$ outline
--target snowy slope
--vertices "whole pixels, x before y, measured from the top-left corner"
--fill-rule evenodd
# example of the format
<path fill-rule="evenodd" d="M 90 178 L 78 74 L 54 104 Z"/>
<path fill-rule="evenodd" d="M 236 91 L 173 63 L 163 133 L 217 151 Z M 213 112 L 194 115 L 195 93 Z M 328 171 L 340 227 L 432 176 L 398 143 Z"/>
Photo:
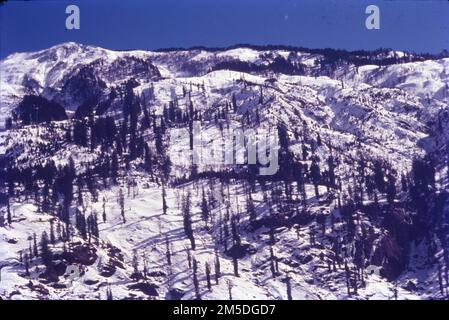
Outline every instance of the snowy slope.
<path fill-rule="evenodd" d="M 436 266 L 428 261 L 426 241 L 410 244 L 410 259 L 395 279 L 365 271 L 365 283 L 354 293 L 347 293 L 347 273 L 356 267 L 348 258 L 349 267 L 329 264 L 335 255 L 333 247 L 345 230 L 343 214 L 335 195 L 322 182 L 317 188 L 322 198 L 318 199 L 309 180 L 304 186 L 305 199 L 296 194 L 289 208 L 296 214 L 270 231 L 268 220 L 273 211 L 283 211 L 271 200 L 279 189 L 278 182 L 269 180 L 265 191 L 260 184 L 249 192 L 249 182 L 232 178 L 229 184 L 206 174 L 224 168 L 218 165 L 197 165 L 196 173 L 204 176 L 193 179 L 186 178 L 191 169 L 188 126 L 181 122 L 168 125 L 165 143 L 171 164 L 169 182 L 166 188 L 167 214 L 163 208 L 162 173 L 143 171 L 144 158 L 133 159 L 125 171 L 124 157 L 118 161 L 123 171 L 116 184 L 102 183 L 100 176 L 95 176 L 99 194 L 95 196 L 86 188 L 74 188 L 82 195 L 83 204 L 74 200 L 71 209 L 72 218 L 77 209 L 88 215 L 99 215 L 99 240 L 86 241 L 76 232 L 69 249 L 63 240 L 50 246 L 59 269 L 58 281 L 51 281 L 42 275 L 45 268 L 40 258 L 35 257 L 26 276 L 23 257 L 33 245 L 33 234 L 40 234 L 61 223 L 61 219 L 41 210 L 36 200 L 40 194 L 30 196 L 18 185 L 11 204 L 12 224 L 6 222 L 6 205 L 0 207 L 0 297 L 8 299 L 106 299 L 109 290 L 116 299 L 194 299 L 196 295 L 192 279 L 193 270 L 188 252 L 191 245 L 184 232 L 182 209 L 185 196 L 190 193 L 192 219 L 197 248 L 189 254 L 197 260 L 201 295 L 203 299 L 228 299 L 230 289 L 233 299 L 287 299 L 286 278 L 290 279 L 293 299 L 394 299 L 396 294 L 398 299 L 441 299 Z M 260 50 L 243 47 L 220 51 L 200 49 L 159 52 L 133 51 L 116 51 L 70 43 L 66 43 L 38 52 L 13 54 L 0 62 L 0 127 L 27 94 L 41 95 L 64 106 L 71 117 L 89 121 L 78 113 L 87 106 L 93 108 L 97 116 L 113 116 L 118 123 L 124 120 L 123 106 L 130 82 L 133 93 L 154 118 L 162 117 L 171 103 L 186 114 L 192 105 L 201 116 L 202 150 L 210 150 L 214 143 L 233 138 L 226 126 L 262 128 L 285 127 L 291 143 L 290 150 L 299 163 L 311 167 L 311 153 L 318 158 L 321 170 L 325 172 L 329 155 L 338 155 L 338 175 L 341 180 L 340 194 L 350 194 L 356 186 L 354 174 L 362 161 L 383 161 L 399 176 L 411 172 L 413 159 L 438 152 L 439 158 L 444 159 L 449 138 L 448 82 L 449 59 L 419 61 L 379 66 L 369 64 L 356 67 L 349 62 L 340 64 L 330 73 L 328 66 L 320 68 L 319 64 L 326 56 L 322 54 L 273 49 Z M 34 168 L 52 160 L 57 167 L 67 165 L 72 157 L 78 174 L 87 174 L 112 153 L 111 149 L 99 147 L 83 147 L 67 140 L 67 130 L 76 120 L 70 119 L 49 124 L 22 126 L 15 121 L 12 129 L 0 132 L 0 160 L 17 169 Z M 374 205 L 372 199 L 362 198 L 366 210 L 358 214 L 355 240 L 369 229 L 373 251 L 367 262 L 375 261 L 387 269 L 394 259 L 387 250 L 395 244 L 385 222 L 371 216 L 368 208 Z M 232 256 L 222 247 L 220 230 L 226 214 L 239 217 L 239 232 L 246 250 L 238 260 L 239 276 L 235 276 Z M 206 286 L 206 261 L 213 268 L 218 255 L 222 276 L 209 292 Z M 155 148 L 156 133 L 143 125 L 145 118 L 143 113 L 139 115 L 138 130 L 153 153 Z M 437 167 L 438 193 L 448 191 L 447 164 L 442 160 Z M 202 216 L 202 189 L 211 197 L 211 211 L 207 226 Z M 398 191 L 397 202 L 399 214 L 414 216 L 407 205 L 407 195 Z M 248 192 L 253 199 L 260 226 L 250 221 L 248 215 Z M 147 279 L 133 279 L 136 255 L 140 272 L 146 266 Z M 119 207 L 119 188 L 124 192 L 125 222 Z M 356 241 L 351 241 L 341 250 L 347 255 L 355 251 Z M 277 259 L 276 276 L 271 270 L 270 247 Z M 289 61 L 296 71 L 284 72 L 280 61 Z M 381 211 L 388 207 L 386 197 L 380 196 Z M 306 211 L 305 223 L 294 220 Z M 171 266 L 167 259 L 167 240 L 171 255 Z M 270 233 L 274 230 L 276 241 L 272 244 Z M 104 209 L 107 214 L 106 222 L 100 217 Z M 304 149 L 309 156 L 303 159 Z"/>

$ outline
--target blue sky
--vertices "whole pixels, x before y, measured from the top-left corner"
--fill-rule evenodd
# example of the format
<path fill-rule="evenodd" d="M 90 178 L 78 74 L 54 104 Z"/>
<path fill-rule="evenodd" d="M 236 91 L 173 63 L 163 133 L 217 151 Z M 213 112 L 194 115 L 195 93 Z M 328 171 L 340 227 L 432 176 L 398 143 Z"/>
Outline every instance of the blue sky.
<path fill-rule="evenodd" d="M 13 52 L 40 50 L 61 42 L 73 41 L 115 49 L 154 49 L 172 47 L 189 47 L 193 46 L 224 47 L 240 43 L 263 44 L 277 44 L 317 48 L 331 47 L 351 50 L 362 49 L 391 48 L 401 50 L 436 53 L 449 48 L 449 1 L 445 0 L 230 0 L 153 0 L 147 1 L 129 0 L 125 1 L 111 0 L 80 0 L 62 1 L 55 0 L 37 1 L 9 1 L 0 8 L 0 59 Z M 81 30 L 65 30 L 65 7 L 70 4 L 78 5 L 81 12 Z M 370 4 L 379 5 L 381 12 L 381 30 L 367 30 L 365 26 L 365 7 Z"/>

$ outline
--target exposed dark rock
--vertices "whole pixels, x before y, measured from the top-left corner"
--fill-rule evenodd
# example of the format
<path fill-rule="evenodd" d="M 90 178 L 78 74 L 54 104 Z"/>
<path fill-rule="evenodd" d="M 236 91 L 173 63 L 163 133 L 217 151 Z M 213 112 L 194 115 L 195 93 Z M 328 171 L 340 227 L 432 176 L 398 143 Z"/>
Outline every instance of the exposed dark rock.
<path fill-rule="evenodd" d="M 184 291 L 180 289 L 175 288 L 173 289 L 172 289 L 167 293 L 166 298 L 168 300 L 181 300 L 185 293 Z"/>
<path fill-rule="evenodd" d="M 96 280 L 94 280 L 88 279 L 84 281 L 85 284 L 91 286 L 89 285 L 94 285 L 98 283 L 100 281 Z"/>
<path fill-rule="evenodd" d="M 25 125 L 33 124 L 51 121 L 56 121 L 68 119 L 65 110 L 62 106 L 55 102 L 50 101 L 40 96 L 30 95 L 26 95 L 21 102 L 13 112 L 16 119 L 21 121 Z"/>
<path fill-rule="evenodd" d="M 146 274 L 150 277 L 164 277 L 167 275 L 164 272 L 160 271 L 153 271 Z"/>
<path fill-rule="evenodd" d="M 116 270 L 116 267 L 114 263 L 110 260 L 109 261 L 109 262 L 105 264 L 101 267 L 101 270 L 100 275 L 104 277 L 110 277 L 115 274 Z"/>
<path fill-rule="evenodd" d="M 303 254 L 305 255 L 299 255 L 296 257 L 301 264 L 306 264 L 312 261 L 313 259 L 312 255 L 308 254 Z"/>
<path fill-rule="evenodd" d="M 371 264 L 381 266 L 380 275 L 390 280 L 394 280 L 404 269 L 407 261 L 407 257 L 406 256 L 398 244 L 395 238 L 388 234 L 384 234 L 380 240 L 374 252 L 371 260 Z"/>
<path fill-rule="evenodd" d="M 256 253 L 256 250 L 252 245 L 248 244 L 241 244 L 240 246 L 236 245 L 235 245 L 226 251 L 225 254 L 230 257 L 240 259 L 244 257 L 248 254 L 251 255 Z"/>
<path fill-rule="evenodd" d="M 50 291 L 41 284 L 35 284 L 31 281 L 28 282 L 27 287 L 31 290 L 43 295 L 48 295 Z"/>
<path fill-rule="evenodd" d="M 54 283 L 59 281 L 59 277 L 56 272 L 52 269 L 47 268 L 46 271 L 40 274 L 39 273 L 39 278 L 43 280 L 43 281 L 40 282 L 49 283 Z"/>
<path fill-rule="evenodd" d="M 59 275 L 60 276 L 64 275 L 66 271 L 67 267 L 67 263 L 63 261 L 61 261 L 59 262 L 54 264 L 53 268 L 55 273 Z"/>
<path fill-rule="evenodd" d="M 58 283 L 54 283 L 50 286 L 56 289 L 65 289 L 68 287 L 64 284 Z"/>
<path fill-rule="evenodd" d="M 139 283 L 128 286 L 129 289 L 135 290 L 139 290 L 145 294 L 149 296 L 159 296 L 159 295 L 156 289 L 159 288 L 157 285 L 149 283 L 144 282 L 140 282 L 142 283 Z"/>
<path fill-rule="evenodd" d="M 291 218 L 290 221 L 292 224 L 296 224 L 302 226 L 306 225 L 312 221 L 313 221 L 313 217 L 311 213 L 307 211 L 303 211 L 299 213 Z"/>
<path fill-rule="evenodd" d="M 68 264 L 73 264 L 77 263 L 89 266 L 90 265 L 94 264 L 97 258 L 96 250 L 92 245 L 86 244 L 75 243 L 72 247 L 72 248 L 71 252 L 67 252 L 62 256 L 70 263 Z"/>
<path fill-rule="evenodd" d="M 412 292 L 417 290 L 417 285 L 411 280 L 409 281 L 408 281 L 405 287 L 406 290 L 412 291 Z"/>

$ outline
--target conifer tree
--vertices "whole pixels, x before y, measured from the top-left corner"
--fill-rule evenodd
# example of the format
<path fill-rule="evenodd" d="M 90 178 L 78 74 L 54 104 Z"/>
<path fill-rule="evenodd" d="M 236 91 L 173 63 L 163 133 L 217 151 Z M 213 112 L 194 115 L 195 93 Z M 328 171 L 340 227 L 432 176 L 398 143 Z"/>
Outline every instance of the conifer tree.
<path fill-rule="evenodd" d="M 204 223 L 205 221 L 206 229 L 208 225 L 209 214 L 210 216 L 209 206 L 205 195 L 204 188 L 202 188 L 202 193 L 201 208 L 201 212 Z"/>
<path fill-rule="evenodd" d="M 390 205 L 392 205 L 394 204 L 394 200 L 396 196 L 396 178 L 393 173 L 390 172 L 387 177 L 387 183 L 386 190 L 387 200 Z"/>
<path fill-rule="evenodd" d="M 190 198 L 190 193 L 187 193 L 187 194 L 183 202 L 183 211 L 182 209 L 183 218 L 184 230 L 187 237 L 190 241 L 192 250 L 195 250 L 195 241 L 192 227 L 192 223 L 190 213 L 190 205 L 191 207 Z"/>
<path fill-rule="evenodd" d="M 34 232 L 33 235 L 33 255 L 34 257 L 38 257 L 39 255 L 38 249 L 37 242 L 36 234 Z"/>
<path fill-rule="evenodd" d="M 143 256 L 143 276 L 145 280 L 147 280 L 148 272 L 148 261 L 146 253 L 144 253 Z"/>
<path fill-rule="evenodd" d="M 55 245 L 56 241 L 55 233 L 54 228 L 54 221 L 52 218 L 50 221 L 50 241 L 52 245 Z"/>
<path fill-rule="evenodd" d="M 45 231 L 42 233 L 41 240 L 41 244 L 40 242 L 41 248 L 41 257 L 44 265 L 46 266 L 47 270 L 51 268 L 52 262 L 52 254 L 49 247 L 49 243 L 47 234 Z"/>
<path fill-rule="evenodd" d="M 314 186 L 315 194 L 316 198 L 319 198 L 319 191 L 318 186 L 321 179 L 321 175 L 319 166 L 318 162 L 319 160 L 317 156 L 314 156 L 312 159 L 312 163 L 310 169 L 310 173 L 312 181 Z"/>
<path fill-rule="evenodd" d="M 207 287 L 210 292 L 211 290 L 211 275 L 210 266 L 208 262 L 206 262 L 205 265 L 206 279 L 207 283 Z"/>
<path fill-rule="evenodd" d="M 119 174 L 119 162 L 117 152 L 114 151 L 112 154 L 111 159 L 110 172 L 111 170 L 110 174 L 112 178 L 112 182 L 115 184 L 117 184 L 117 178 Z"/>
<path fill-rule="evenodd" d="M 232 286 L 233 288 L 232 282 L 228 280 L 227 283 L 229 298 L 230 302 L 231 301 L 233 300 L 232 293 Z"/>
<path fill-rule="evenodd" d="M 25 253 L 24 256 L 24 262 L 25 274 L 26 276 L 30 276 L 29 268 L 30 260 L 29 262 L 29 257 L 27 253 Z"/>
<path fill-rule="evenodd" d="M 292 297 L 292 296 L 291 279 L 289 275 L 287 275 L 286 280 L 287 299 L 288 300 L 293 300 Z"/>
<path fill-rule="evenodd" d="M 76 215 L 76 227 L 77 229 L 80 233 L 83 239 L 86 240 L 87 238 L 87 227 L 85 215 L 78 209 L 77 208 Z"/>
<path fill-rule="evenodd" d="M 33 255 L 33 251 L 31 242 L 31 238 L 29 244 L 29 250 L 28 248 L 29 253 L 29 257 L 30 261 L 32 260 L 34 256 Z"/>
<path fill-rule="evenodd" d="M 195 258 L 193 258 L 193 282 L 195 290 L 195 296 L 197 300 L 201 300 L 201 297 L 199 289 L 199 281 L 197 276 L 198 268 L 197 262 Z"/>
<path fill-rule="evenodd" d="M 255 222 L 256 218 L 256 211 L 255 207 L 251 194 L 251 192 L 248 192 L 248 194 L 246 204 L 246 208 L 249 215 L 249 219 L 251 223 Z"/>
<path fill-rule="evenodd" d="M 170 245 L 169 240 L 167 234 L 165 238 L 166 248 L 166 253 L 167 263 L 170 267 L 172 263 L 171 262 L 171 258 Z"/>
<path fill-rule="evenodd" d="M 381 161 L 375 161 L 374 164 L 374 180 L 376 187 L 380 193 L 384 193 L 385 191 L 385 180 L 383 167 Z"/>
<path fill-rule="evenodd" d="M 126 223 L 125 212 L 125 205 L 124 194 L 122 188 L 120 188 L 119 191 L 119 200 L 120 210 L 122 218 L 123 223 Z"/>
<path fill-rule="evenodd" d="M 214 263 L 215 271 L 215 281 L 218 286 L 219 282 L 219 278 L 221 277 L 220 263 L 219 254 L 218 256 L 218 251 L 219 250 L 215 249 L 215 265 Z"/>
<path fill-rule="evenodd" d="M 441 295 L 442 295 L 443 298 L 445 294 L 444 293 L 444 289 L 442 273 L 442 268 L 440 264 L 438 266 L 438 281 Z"/>
<path fill-rule="evenodd" d="M 239 277 L 239 275 L 238 260 L 234 253 L 234 255 L 232 257 L 233 264 L 234 276 Z"/>
<path fill-rule="evenodd" d="M 273 278 L 277 277 L 276 276 L 275 258 L 274 251 L 272 246 L 270 246 L 270 268 L 272 275 Z"/>
<path fill-rule="evenodd" d="M 106 294 L 107 292 L 107 300 L 113 300 L 113 296 L 112 291 L 109 285 Z"/>
<path fill-rule="evenodd" d="M 102 215 L 103 221 L 105 224 L 107 220 L 106 211 L 106 199 L 103 195 L 103 200 L 102 209 L 103 211 Z"/>
<path fill-rule="evenodd" d="M 139 269 L 139 263 L 137 251 L 135 248 L 133 251 L 133 258 L 132 263 L 133 269 L 133 273 L 132 277 L 137 280 L 138 279 Z"/>
<path fill-rule="evenodd" d="M 233 243 L 234 248 L 239 248 L 241 245 L 241 239 L 239 234 L 237 216 L 234 215 L 231 219 L 231 228 Z"/>
<path fill-rule="evenodd" d="M 162 185 L 162 204 L 163 214 L 166 215 L 167 213 L 168 205 L 167 207 L 166 195 L 165 182 L 163 182 Z"/>
<path fill-rule="evenodd" d="M 7 199 L 7 221 L 8 225 L 11 225 L 12 223 L 12 219 L 10 207 L 10 200 L 8 196 Z"/>

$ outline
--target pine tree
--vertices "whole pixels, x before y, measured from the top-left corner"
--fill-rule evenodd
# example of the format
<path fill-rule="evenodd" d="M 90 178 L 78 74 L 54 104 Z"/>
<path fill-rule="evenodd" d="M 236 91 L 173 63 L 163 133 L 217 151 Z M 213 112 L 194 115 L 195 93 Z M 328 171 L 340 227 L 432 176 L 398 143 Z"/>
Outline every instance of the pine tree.
<path fill-rule="evenodd" d="M 25 274 L 26 276 L 30 276 L 29 268 L 30 260 L 29 262 L 29 257 L 27 253 L 25 253 L 24 256 L 24 262 Z"/>
<path fill-rule="evenodd" d="M 286 280 L 287 299 L 288 300 L 293 300 L 292 297 L 292 296 L 291 279 L 289 275 L 287 275 Z"/>
<path fill-rule="evenodd" d="M 44 265 L 46 266 L 47 270 L 50 268 L 51 268 L 52 260 L 52 254 L 48 245 L 49 245 L 48 237 L 46 232 L 45 231 L 42 233 L 41 240 L 41 257 Z"/>
<path fill-rule="evenodd" d="M 165 238 L 166 246 L 166 253 L 167 263 L 170 267 L 172 263 L 171 262 L 171 258 L 170 245 L 169 240 L 167 234 Z"/>
<path fill-rule="evenodd" d="M 143 276 L 145 280 L 147 280 L 148 272 L 148 261 L 146 253 L 144 253 L 143 256 Z"/>
<path fill-rule="evenodd" d="M 103 221 L 105 224 L 107 220 L 106 211 L 106 199 L 103 195 L 103 202 L 102 207 L 103 211 L 102 215 Z"/>
<path fill-rule="evenodd" d="M 36 234 L 34 232 L 33 235 L 33 255 L 34 257 L 38 257 L 39 255 L 38 249 L 37 242 Z"/>
<path fill-rule="evenodd" d="M 385 180 L 383 167 L 381 161 L 375 161 L 374 164 L 374 181 L 377 188 L 380 193 L 384 193 L 385 191 Z"/>
<path fill-rule="evenodd" d="M 187 255 L 188 265 L 189 269 L 192 268 L 192 260 L 191 253 L 190 249 L 187 248 L 186 253 L 187 251 Z"/>
<path fill-rule="evenodd" d="M 336 184 L 335 171 L 335 161 L 333 156 L 331 154 L 328 159 L 329 174 L 328 177 L 329 186 L 333 188 L 335 188 Z"/>
<path fill-rule="evenodd" d="M 112 291 L 109 285 L 106 293 L 107 295 L 107 300 L 113 300 L 113 296 Z"/>
<path fill-rule="evenodd" d="M 312 159 L 312 163 L 310 169 L 311 178 L 314 186 L 315 194 L 316 198 L 319 198 L 319 191 L 318 186 L 320 182 L 321 178 L 320 168 L 319 167 L 319 163 L 318 165 L 319 160 L 317 156 L 314 156 Z"/>
<path fill-rule="evenodd" d="M 119 191 L 119 202 L 121 214 L 123 222 L 124 223 L 126 223 L 125 212 L 125 203 L 124 196 L 122 188 L 120 188 Z"/>
<path fill-rule="evenodd" d="M 165 184 L 163 181 L 162 186 L 162 204 L 163 214 L 166 215 L 167 213 L 168 205 L 167 207 L 166 194 Z"/>
<path fill-rule="evenodd" d="M 230 302 L 231 301 L 233 300 L 232 293 L 232 286 L 233 288 L 232 282 L 228 280 L 227 283 L 229 298 Z"/>
<path fill-rule="evenodd" d="M 239 277 L 239 275 L 238 260 L 235 255 L 235 253 L 232 258 L 233 264 L 234 276 Z"/>
<path fill-rule="evenodd" d="M 151 152 L 149 147 L 148 144 L 145 144 L 144 147 L 144 167 L 147 172 L 152 176 L 153 174 L 153 160 Z"/>
<path fill-rule="evenodd" d="M 442 273 L 442 268 L 440 264 L 438 266 L 438 280 L 440 291 L 443 298 L 445 294 L 444 293 L 444 289 Z"/>
<path fill-rule="evenodd" d="M 83 181 L 81 178 L 78 178 L 77 183 L 78 199 L 78 204 L 79 206 L 83 206 L 84 201 L 83 200 L 83 195 L 82 191 Z"/>
<path fill-rule="evenodd" d="M 97 241 L 99 238 L 98 217 L 97 213 L 95 211 L 91 214 L 90 214 L 87 220 L 88 231 L 89 235 L 89 242 L 92 235 Z"/>
<path fill-rule="evenodd" d="M 52 218 L 50 221 L 50 241 L 53 246 L 55 245 L 56 241 L 54 227 L 54 221 Z"/>
<path fill-rule="evenodd" d="M 110 173 L 114 184 L 117 184 L 117 178 L 119 174 L 119 164 L 117 152 L 114 151 L 112 154 L 111 159 L 111 164 L 110 168 L 111 172 Z"/>
<path fill-rule="evenodd" d="M 251 192 L 248 192 L 248 194 L 246 204 L 246 208 L 249 215 L 249 217 L 250 223 L 251 223 L 255 222 L 257 217 L 256 215 L 256 211 L 255 207 L 251 194 Z"/>
<path fill-rule="evenodd" d="M 350 291 L 351 285 L 351 280 L 350 271 L 346 261 L 345 262 L 345 268 L 346 282 L 347 292 L 348 296 L 351 296 L 351 289 Z"/>
<path fill-rule="evenodd" d="M 12 224 L 12 220 L 10 206 L 10 200 L 8 196 L 7 199 L 7 219 L 8 225 L 11 225 Z"/>
<path fill-rule="evenodd" d="M 386 190 L 387 200 L 390 205 L 392 205 L 394 204 L 394 200 L 396 196 L 396 178 L 393 173 L 390 172 L 387 177 L 387 185 Z"/>
<path fill-rule="evenodd" d="M 33 251 L 31 242 L 31 238 L 30 240 L 29 245 L 29 256 L 30 262 L 33 258 Z"/>
<path fill-rule="evenodd" d="M 133 269 L 133 273 L 132 277 L 137 280 L 138 279 L 139 269 L 139 264 L 137 250 L 134 249 L 133 252 L 133 258 L 132 263 Z"/>
<path fill-rule="evenodd" d="M 431 219 L 429 219 L 430 212 L 429 207 L 429 199 L 432 195 L 435 189 L 435 168 L 431 160 L 427 157 L 424 159 L 416 159 L 413 161 L 412 168 L 413 183 L 410 189 L 410 195 L 412 202 L 412 204 L 417 212 L 417 215 L 414 216 L 414 221 L 416 225 L 416 229 L 423 235 L 429 231 L 429 223 Z"/>
<path fill-rule="evenodd" d="M 195 295 L 197 300 L 201 300 L 201 297 L 199 289 L 199 283 L 197 275 L 198 267 L 197 262 L 195 258 L 193 258 L 193 282 L 195 290 Z"/>
<path fill-rule="evenodd" d="M 227 245 L 229 234 L 228 221 L 225 217 L 225 219 L 222 224 L 219 225 L 222 226 L 223 230 L 223 238 L 222 240 L 224 247 L 225 252 L 228 251 L 228 245 Z"/>
<path fill-rule="evenodd" d="M 272 246 L 270 246 L 270 268 L 272 275 L 273 278 L 277 277 L 276 276 L 275 258 L 274 251 Z"/>
<path fill-rule="evenodd" d="M 404 173 L 401 176 L 401 189 L 403 192 L 407 192 L 408 190 L 408 183 L 409 185 L 407 177 Z"/>
<path fill-rule="evenodd" d="M 231 230 L 233 241 L 233 245 L 236 249 L 240 248 L 241 244 L 241 239 L 239 233 L 238 227 L 237 216 L 233 216 L 231 219 Z"/>
<path fill-rule="evenodd" d="M 80 233 L 83 239 L 86 240 L 87 238 L 87 225 L 85 215 L 78 209 L 77 208 L 76 215 L 76 227 L 77 229 Z"/>
<path fill-rule="evenodd" d="M 210 292 L 211 290 L 211 277 L 210 273 L 211 275 L 210 267 L 208 262 L 206 262 L 205 265 L 206 279 L 207 283 L 207 287 Z"/>
<path fill-rule="evenodd" d="M 220 263 L 219 254 L 218 256 L 218 251 L 219 250 L 215 249 L 215 265 L 214 263 L 215 271 L 215 281 L 218 286 L 219 282 L 219 278 L 221 277 Z"/>
<path fill-rule="evenodd" d="M 192 250 L 195 250 L 195 241 L 192 227 L 192 223 L 190 213 L 190 205 L 191 207 L 190 200 L 190 193 L 188 193 L 185 198 L 183 202 L 183 210 L 182 215 L 183 213 L 183 218 L 184 230 L 187 237 L 190 241 Z"/>
<path fill-rule="evenodd" d="M 210 213 L 209 206 L 205 195 L 204 188 L 202 188 L 202 195 L 201 208 L 201 212 L 204 223 L 205 221 L 206 229 L 208 225 L 208 221 Z"/>

